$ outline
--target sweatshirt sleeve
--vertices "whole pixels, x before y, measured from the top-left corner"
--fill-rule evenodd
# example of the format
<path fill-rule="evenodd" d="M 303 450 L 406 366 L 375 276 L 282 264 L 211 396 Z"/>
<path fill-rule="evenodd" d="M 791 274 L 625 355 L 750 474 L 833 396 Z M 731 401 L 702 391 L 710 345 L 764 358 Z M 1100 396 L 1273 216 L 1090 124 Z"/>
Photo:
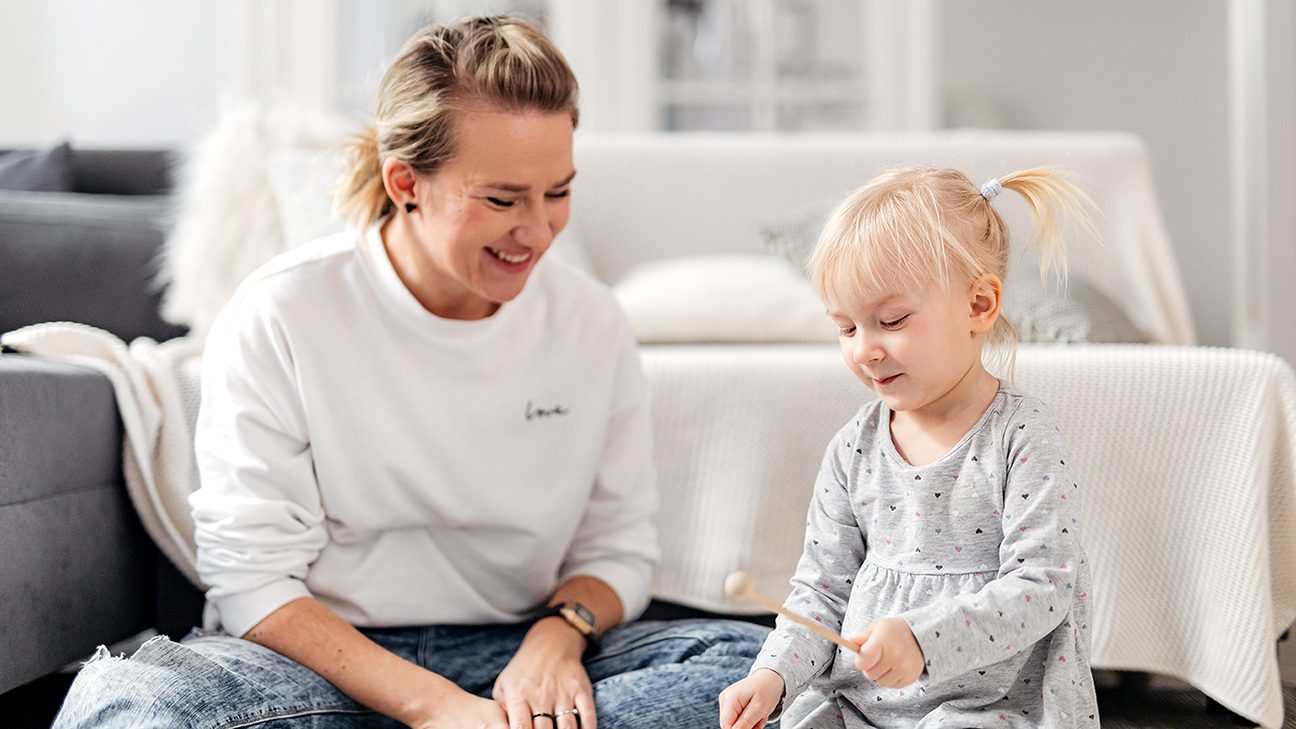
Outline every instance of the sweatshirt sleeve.
<path fill-rule="evenodd" d="M 979 590 L 910 610 L 902 614 L 923 649 L 929 681 L 935 683 L 997 662 L 1038 642 L 1058 627 L 1070 612 L 1076 575 L 1083 556 L 1079 538 L 1079 489 L 1071 473 L 1061 434 L 1054 418 L 1040 401 L 1025 398 L 1008 418 L 1004 440 L 1007 464 L 1002 521 L 1003 535 L 999 553 L 1000 565 L 996 577 Z"/>
<path fill-rule="evenodd" d="M 578 574 L 596 577 L 611 586 L 622 603 L 624 622 L 632 620 L 641 614 L 649 602 L 652 574 L 659 560 L 657 534 L 652 519 L 657 507 L 657 498 L 648 385 L 639 360 L 637 345 L 627 323 L 621 318 L 617 334 L 616 375 L 607 431 L 590 499 L 559 573 L 560 583 Z"/>
<path fill-rule="evenodd" d="M 309 594 L 304 582 L 310 567 L 327 542 L 324 517 L 288 342 L 265 303 L 240 294 L 219 315 L 207 339 L 202 366 L 202 394 L 195 435 L 195 452 L 201 487 L 190 496 L 195 523 L 198 569 L 226 632 L 240 637 L 283 604 Z"/>
<path fill-rule="evenodd" d="M 792 591 L 783 605 L 790 610 L 819 622 L 832 631 L 840 633 L 853 585 L 852 580 L 859 572 L 866 555 L 865 535 L 852 507 L 847 469 L 851 450 L 849 442 L 858 433 L 848 426 L 840 431 L 827 448 L 814 488 L 814 493 L 809 507 L 803 552 L 791 581 Z M 784 700 L 774 718 L 831 665 L 838 646 L 796 623 L 779 616 L 774 630 L 768 637 L 751 670 L 768 668 L 780 674 L 785 682 Z"/>

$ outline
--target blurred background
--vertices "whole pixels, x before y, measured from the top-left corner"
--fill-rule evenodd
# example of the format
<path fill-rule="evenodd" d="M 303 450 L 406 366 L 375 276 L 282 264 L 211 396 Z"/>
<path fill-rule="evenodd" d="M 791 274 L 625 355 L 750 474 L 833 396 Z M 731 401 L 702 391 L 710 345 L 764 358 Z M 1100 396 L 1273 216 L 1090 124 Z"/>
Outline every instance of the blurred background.
<path fill-rule="evenodd" d="M 364 118 L 383 65 L 415 29 L 426 22 L 485 12 L 511 12 L 541 22 L 570 60 L 582 85 L 582 133 L 712 130 L 785 133 L 907 131 L 972 128 L 1133 131 L 1148 144 L 1163 213 L 1183 271 L 1200 342 L 1268 349 L 1296 361 L 1296 49 L 1296 15 L 1291 0 L 495 0 L 116 0 L 0 1 L 0 147 L 43 146 L 65 139 L 80 147 L 185 147 L 216 123 L 222 110 L 238 102 L 299 105 Z"/>

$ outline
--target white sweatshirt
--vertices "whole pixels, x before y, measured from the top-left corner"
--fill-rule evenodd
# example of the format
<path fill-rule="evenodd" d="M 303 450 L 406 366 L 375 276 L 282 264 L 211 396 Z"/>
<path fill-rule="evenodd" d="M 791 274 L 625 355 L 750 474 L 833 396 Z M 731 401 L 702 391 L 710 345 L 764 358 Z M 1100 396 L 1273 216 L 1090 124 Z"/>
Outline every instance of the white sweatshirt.
<path fill-rule="evenodd" d="M 310 594 L 357 627 L 513 622 L 542 605 L 562 581 L 577 574 L 599 577 L 616 591 L 630 620 L 644 609 L 658 552 L 651 518 L 656 506 L 647 390 L 632 333 L 608 289 L 593 278 L 557 260 L 541 259 L 522 293 L 485 320 L 461 321 L 438 318 L 424 309 L 396 276 L 375 225 L 362 236 L 352 231 L 319 240 L 278 257 L 250 277 L 218 317 L 207 340 L 195 446 L 202 487 L 192 495 L 200 574 L 225 631 L 240 636 L 285 603 Z"/>

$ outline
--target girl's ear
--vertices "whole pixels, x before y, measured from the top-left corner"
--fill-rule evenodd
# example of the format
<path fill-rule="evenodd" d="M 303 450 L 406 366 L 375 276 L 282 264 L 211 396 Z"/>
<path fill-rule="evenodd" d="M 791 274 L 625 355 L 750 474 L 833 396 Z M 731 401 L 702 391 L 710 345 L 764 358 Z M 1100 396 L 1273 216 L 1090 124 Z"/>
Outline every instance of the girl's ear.
<path fill-rule="evenodd" d="M 972 334 L 983 334 L 989 331 L 993 327 L 1001 312 L 1002 294 L 1002 281 L 993 274 L 983 274 L 975 279 L 969 287 L 969 298 L 970 306 L 969 311 L 971 330 Z"/>
<path fill-rule="evenodd" d="M 408 203 L 417 204 L 416 195 L 417 175 L 409 163 L 389 156 L 383 163 L 381 170 L 383 185 L 389 197 L 398 208 L 403 208 Z"/>

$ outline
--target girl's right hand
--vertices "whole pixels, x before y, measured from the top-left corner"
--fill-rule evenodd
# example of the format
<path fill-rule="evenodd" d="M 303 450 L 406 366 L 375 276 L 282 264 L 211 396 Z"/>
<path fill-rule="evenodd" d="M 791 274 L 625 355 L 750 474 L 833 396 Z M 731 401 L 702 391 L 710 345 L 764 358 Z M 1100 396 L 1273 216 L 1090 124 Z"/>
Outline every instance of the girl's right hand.
<path fill-rule="evenodd" d="M 762 729 L 782 698 L 785 688 L 785 681 L 778 673 L 770 669 L 762 668 L 725 689 L 719 696 L 719 716 L 721 729 Z"/>
<path fill-rule="evenodd" d="M 508 729 L 507 717 L 502 707 L 495 701 L 476 696 L 461 690 L 446 697 L 429 708 L 427 716 L 411 724 L 412 729 Z"/>

